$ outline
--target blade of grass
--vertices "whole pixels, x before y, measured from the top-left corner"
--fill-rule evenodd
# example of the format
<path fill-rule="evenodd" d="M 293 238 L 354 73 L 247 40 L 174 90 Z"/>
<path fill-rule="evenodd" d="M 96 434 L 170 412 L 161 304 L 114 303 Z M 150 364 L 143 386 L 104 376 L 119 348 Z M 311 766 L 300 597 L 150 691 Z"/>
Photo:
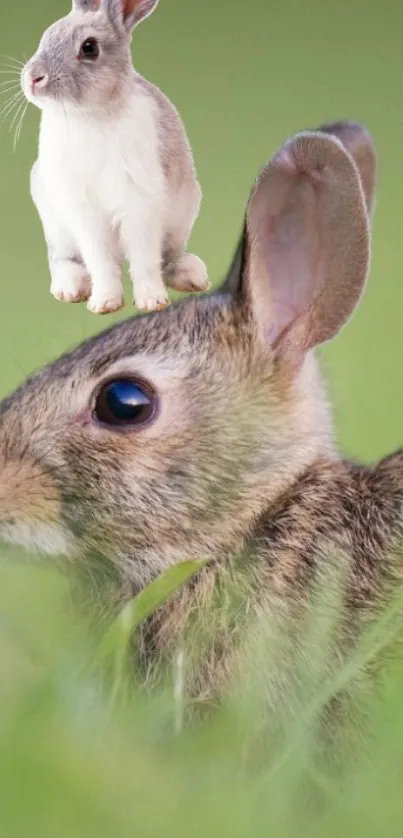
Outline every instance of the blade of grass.
<path fill-rule="evenodd" d="M 111 657 L 114 673 L 113 683 L 112 706 L 114 706 L 118 695 L 121 691 L 124 679 L 129 645 L 134 633 L 141 623 L 170 598 L 184 584 L 206 565 L 206 560 L 185 561 L 170 568 L 147 586 L 134 598 L 126 603 L 107 631 L 98 649 L 95 659 L 96 665 Z"/>

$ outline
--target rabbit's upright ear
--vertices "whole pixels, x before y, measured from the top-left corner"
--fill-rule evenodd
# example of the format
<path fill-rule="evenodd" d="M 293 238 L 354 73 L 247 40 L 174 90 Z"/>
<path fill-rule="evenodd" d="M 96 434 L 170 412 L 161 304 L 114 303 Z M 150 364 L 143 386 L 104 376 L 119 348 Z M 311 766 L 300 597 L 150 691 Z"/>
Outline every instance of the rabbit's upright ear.
<path fill-rule="evenodd" d="M 283 354 L 297 363 L 306 351 L 334 337 L 348 319 L 357 305 L 366 280 L 369 262 L 369 225 L 363 190 L 356 165 L 339 140 L 332 136 L 317 132 L 304 132 L 289 140 L 274 156 L 258 177 L 247 207 L 243 239 L 234 259 L 230 273 L 222 289 L 235 295 L 236 304 L 242 307 L 245 317 L 251 319 L 257 338 L 277 354 Z"/>
<path fill-rule="evenodd" d="M 357 123 L 346 121 L 340 121 L 332 123 L 324 124 L 316 130 L 338 137 L 352 157 L 359 171 L 365 196 L 367 209 L 370 216 L 372 215 L 374 207 L 376 184 L 376 174 L 377 164 L 375 146 L 372 138 L 364 126 Z"/>
<path fill-rule="evenodd" d="M 158 0 L 103 0 L 107 5 L 110 18 L 116 23 L 122 25 L 129 32 L 145 18 L 150 15 L 158 4 Z"/>
<path fill-rule="evenodd" d="M 96 11 L 100 8 L 102 0 L 73 0 L 72 5 L 73 10 L 88 11 Z"/>

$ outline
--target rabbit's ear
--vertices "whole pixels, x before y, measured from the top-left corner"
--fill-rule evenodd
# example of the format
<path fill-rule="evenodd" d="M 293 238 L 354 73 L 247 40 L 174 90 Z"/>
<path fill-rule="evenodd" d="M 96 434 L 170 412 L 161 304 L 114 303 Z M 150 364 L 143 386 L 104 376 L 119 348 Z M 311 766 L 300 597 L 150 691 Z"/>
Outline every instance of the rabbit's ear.
<path fill-rule="evenodd" d="M 102 0 L 73 0 L 72 6 L 73 10 L 88 11 L 96 11 L 100 8 Z"/>
<path fill-rule="evenodd" d="M 241 286 L 241 283 L 245 268 L 247 232 L 247 226 L 245 221 L 242 232 L 237 245 L 230 267 L 227 271 L 226 277 L 224 281 L 219 287 L 217 293 L 222 294 L 229 294 L 233 296 L 236 296 Z"/>
<path fill-rule="evenodd" d="M 355 309 L 365 284 L 369 262 L 369 226 L 362 185 L 355 164 L 338 139 L 315 132 L 304 132 L 291 139 L 277 152 L 258 178 L 247 206 L 244 235 L 233 262 L 232 269 L 221 291 L 231 292 L 252 323 L 258 338 L 278 353 L 284 353 L 297 360 L 309 349 L 330 339 L 339 331 Z"/>
<path fill-rule="evenodd" d="M 103 0 L 106 2 L 111 19 L 117 23 L 122 24 L 127 31 L 131 31 L 135 26 L 152 13 L 158 3 L 158 0 Z"/>
<path fill-rule="evenodd" d="M 368 211 L 371 217 L 374 207 L 375 194 L 376 186 L 376 170 L 377 166 L 375 146 L 372 138 L 364 126 L 357 123 L 346 121 L 341 121 L 322 125 L 316 130 L 338 137 L 347 150 L 352 156 L 360 174 Z"/>
<path fill-rule="evenodd" d="M 363 125 L 348 121 L 339 121 L 332 123 L 326 123 L 315 129 L 315 133 L 319 132 L 329 134 L 338 138 L 352 157 L 359 171 L 368 212 L 371 218 L 374 210 L 376 186 L 377 161 L 374 142 L 369 133 Z M 246 237 L 246 225 L 245 225 L 224 284 L 220 288 L 221 293 L 232 292 L 237 288 L 245 255 Z"/>

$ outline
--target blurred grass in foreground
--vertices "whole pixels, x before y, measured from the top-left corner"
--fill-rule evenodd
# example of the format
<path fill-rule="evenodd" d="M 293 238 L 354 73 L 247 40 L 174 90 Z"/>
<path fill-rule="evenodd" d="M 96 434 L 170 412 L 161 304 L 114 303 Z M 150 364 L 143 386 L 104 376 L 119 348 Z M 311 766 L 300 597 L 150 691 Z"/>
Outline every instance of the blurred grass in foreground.
<path fill-rule="evenodd" d="M 401 378 L 403 285 L 401 278 L 401 229 L 403 213 L 403 192 L 400 185 L 400 160 L 403 141 L 403 122 L 400 111 L 403 59 L 402 40 L 403 8 L 393 0 L 341 0 L 331 3 L 315 0 L 285 0 L 281 3 L 250 0 L 247 5 L 229 0 L 160 0 L 157 11 L 134 33 L 133 54 L 137 68 L 171 97 L 181 114 L 191 141 L 204 198 L 192 237 L 191 249 L 206 261 L 212 281 L 218 284 L 230 261 L 242 221 L 244 205 L 258 169 L 292 132 L 344 117 L 365 122 L 374 137 L 379 157 L 378 199 L 374 222 L 373 263 L 368 289 L 356 315 L 341 335 L 324 350 L 324 365 L 336 411 L 336 427 L 343 450 L 354 457 L 373 460 L 402 444 L 403 387 Z M 16 154 L 12 154 L 11 116 L 0 125 L 0 275 L 2 298 L 0 309 L 1 353 L 6 362 L 0 368 L 0 397 L 13 388 L 27 374 L 91 334 L 133 313 L 127 283 L 127 307 L 117 315 L 101 318 L 91 315 L 83 305 L 74 306 L 57 303 L 49 292 L 49 277 L 42 229 L 29 194 L 29 172 L 36 155 L 39 113 L 33 106 L 28 109 Z M 7 64 L 6 55 L 19 59 L 32 55 L 46 26 L 69 10 L 70 0 L 37 0 L 31 3 L 2 3 L 0 35 L 0 70 Z M 10 94 L 7 74 L 1 74 L 0 109 Z"/>
<path fill-rule="evenodd" d="M 77 613 L 68 580 L 57 572 L 38 566 L 13 564 L 0 565 L 0 834 L 12 838 L 144 836 L 187 838 L 191 836 L 288 836 L 400 836 L 403 813 L 401 787 L 403 763 L 403 669 L 399 660 L 390 661 L 372 693 L 360 674 L 363 666 L 393 642 L 400 627 L 401 601 L 390 606 L 331 680 L 327 680 L 329 625 L 324 611 L 317 614 L 298 650 L 295 683 L 298 687 L 292 702 L 278 702 L 277 711 L 284 724 L 274 732 L 265 705 L 265 679 L 254 680 L 252 672 L 267 657 L 269 671 L 273 648 L 281 649 L 281 637 L 260 632 L 256 649 L 249 647 L 242 680 L 228 696 L 224 706 L 213 711 L 192 727 L 178 725 L 178 703 L 182 703 L 175 660 L 163 688 L 148 694 L 135 685 L 131 691 L 120 689 L 129 627 L 135 625 L 196 568 L 178 567 L 129 606 L 105 634 L 103 643 L 89 620 Z M 363 710 L 363 739 L 371 729 L 365 750 L 358 747 L 354 720 L 344 725 L 340 752 L 320 746 L 317 719 L 322 704 L 348 687 Z M 120 662 L 118 668 L 104 666 L 105 653 Z"/>

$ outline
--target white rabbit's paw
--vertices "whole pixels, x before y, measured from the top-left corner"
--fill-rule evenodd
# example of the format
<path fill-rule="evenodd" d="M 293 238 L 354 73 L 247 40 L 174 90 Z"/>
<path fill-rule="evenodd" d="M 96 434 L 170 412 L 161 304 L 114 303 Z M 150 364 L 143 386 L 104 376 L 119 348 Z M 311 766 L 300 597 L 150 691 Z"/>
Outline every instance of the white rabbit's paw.
<path fill-rule="evenodd" d="M 84 301 L 89 298 L 91 291 L 91 286 L 89 277 L 85 272 L 84 266 L 78 263 L 65 261 L 52 271 L 51 293 L 57 300 L 72 303 L 76 303 Z"/>
<path fill-rule="evenodd" d="M 96 314 L 105 314 L 117 311 L 124 306 L 124 297 L 121 291 L 114 293 L 93 293 L 90 298 L 87 304 L 88 310 Z"/>
<path fill-rule="evenodd" d="M 207 270 L 205 264 L 200 258 L 193 254 L 185 253 L 175 262 L 166 266 L 166 280 L 170 287 L 178 291 L 187 292 L 198 292 L 207 291 L 210 286 Z"/>
<path fill-rule="evenodd" d="M 158 292 L 154 292 L 152 287 L 143 286 L 140 290 L 136 289 L 135 296 L 135 304 L 138 310 L 142 312 L 150 312 L 164 309 L 170 305 L 170 301 L 164 288 Z"/>

